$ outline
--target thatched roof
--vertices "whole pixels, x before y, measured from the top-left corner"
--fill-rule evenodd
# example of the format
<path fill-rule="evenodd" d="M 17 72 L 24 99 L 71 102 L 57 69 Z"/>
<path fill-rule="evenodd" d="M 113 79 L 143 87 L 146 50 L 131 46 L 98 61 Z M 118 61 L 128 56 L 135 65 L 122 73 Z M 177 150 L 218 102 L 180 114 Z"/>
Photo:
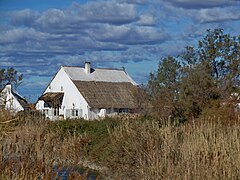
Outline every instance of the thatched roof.
<path fill-rule="evenodd" d="M 128 108 L 132 109 L 136 108 L 136 101 L 135 96 L 137 91 L 137 87 L 132 84 L 133 83 L 127 82 L 120 82 L 116 83 L 112 82 L 106 82 L 86 81 L 73 81 L 73 82 L 86 100 L 91 108 Z"/>
<path fill-rule="evenodd" d="M 58 92 L 49 92 L 44 94 L 38 99 L 41 100 L 42 100 L 46 102 L 50 102 L 54 105 L 58 105 L 61 104 L 61 103 L 64 93 Z"/>
<path fill-rule="evenodd" d="M 72 81 L 88 81 L 107 82 L 129 82 L 135 85 L 137 85 L 135 81 L 122 69 L 109 69 L 91 68 L 91 73 L 86 73 L 84 68 L 78 67 L 72 67 L 64 66 L 63 68 Z"/>
<path fill-rule="evenodd" d="M 17 99 L 19 103 L 20 103 L 24 110 L 26 110 L 30 109 L 30 107 L 27 101 L 17 93 L 12 92 L 12 93 Z"/>

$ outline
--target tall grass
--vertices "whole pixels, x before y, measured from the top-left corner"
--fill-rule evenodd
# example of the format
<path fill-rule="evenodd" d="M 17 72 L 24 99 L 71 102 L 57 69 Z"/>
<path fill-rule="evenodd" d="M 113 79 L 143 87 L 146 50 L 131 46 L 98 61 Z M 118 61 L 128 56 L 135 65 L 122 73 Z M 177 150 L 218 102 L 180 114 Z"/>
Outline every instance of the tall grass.
<path fill-rule="evenodd" d="M 2 122 L 9 122 L 5 129 L 0 142 L 0 179 L 56 179 L 60 171 L 66 167 L 76 167 L 86 160 L 90 160 L 91 162 L 102 166 L 107 177 L 114 177 L 122 179 L 240 179 L 240 119 L 238 118 L 230 122 L 222 121 L 221 117 L 215 118 L 203 118 L 183 124 L 175 124 L 167 123 L 163 124 L 164 121 L 158 121 L 148 117 L 139 117 L 131 119 L 117 118 L 108 118 L 101 121 L 93 121 L 73 120 L 54 122 L 43 120 L 41 118 L 28 116 L 18 120 L 8 121 L 12 118 L 2 120 Z M 88 175 L 81 175 L 75 170 L 69 177 L 69 179 L 85 179 Z"/>
<path fill-rule="evenodd" d="M 16 124 L 10 128 L 14 129 L 11 134 L 6 134 L 2 139 L 0 145 L 0 179 L 53 179 L 58 177 L 58 172 L 64 169 L 68 170 L 63 166 L 74 167 L 78 166 L 81 160 L 82 156 L 82 149 L 86 141 L 84 136 L 70 136 L 60 137 L 58 133 L 53 132 L 49 130 L 49 124 L 54 122 L 43 121 L 39 119 L 25 119 L 23 122 L 20 118 Z M 71 173 L 70 173 L 69 177 L 74 177 L 78 179 L 85 179 L 83 175 L 83 177 L 76 171 Z"/>
<path fill-rule="evenodd" d="M 107 163 L 112 172 L 117 172 L 115 175 L 122 178 L 128 178 L 135 179 L 139 178 L 144 179 L 240 179 L 240 126 L 239 121 L 229 124 L 223 123 L 217 119 L 209 118 L 210 119 L 201 120 L 197 123 L 190 123 L 177 127 L 170 124 L 162 125 L 156 121 L 145 121 L 123 122 L 121 126 L 111 133 L 111 147 L 112 153 Z"/>

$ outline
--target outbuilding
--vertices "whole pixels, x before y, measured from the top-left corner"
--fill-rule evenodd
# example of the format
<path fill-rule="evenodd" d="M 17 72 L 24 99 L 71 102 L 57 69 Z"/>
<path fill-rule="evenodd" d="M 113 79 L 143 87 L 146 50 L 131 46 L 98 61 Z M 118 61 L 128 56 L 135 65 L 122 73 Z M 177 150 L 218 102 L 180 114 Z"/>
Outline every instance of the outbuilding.
<path fill-rule="evenodd" d="M 7 84 L 0 93 L 0 105 L 3 109 L 4 108 L 9 111 L 13 114 L 15 114 L 20 111 L 29 110 L 30 108 L 30 107 L 26 99 L 22 96 L 15 90 L 13 88 L 11 84 Z"/>

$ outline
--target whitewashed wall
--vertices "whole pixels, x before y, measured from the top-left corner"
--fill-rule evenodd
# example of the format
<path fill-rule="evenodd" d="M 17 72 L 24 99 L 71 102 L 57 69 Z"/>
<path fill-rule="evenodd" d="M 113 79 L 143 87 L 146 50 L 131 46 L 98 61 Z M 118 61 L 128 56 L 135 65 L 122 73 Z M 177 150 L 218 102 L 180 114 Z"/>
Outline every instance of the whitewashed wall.
<path fill-rule="evenodd" d="M 89 109 L 88 104 L 81 94 L 80 93 L 72 81 L 69 77 L 64 70 L 65 69 L 61 67 L 61 68 L 50 83 L 46 90 L 45 90 L 44 94 L 48 92 L 63 92 L 64 94 L 63 100 L 61 108 L 59 112 L 60 115 L 63 114 L 65 119 L 69 117 L 67 117 L 68 113 L 68 110 L 75 109 L 81 109 L 82 111 L 82 117 L 85 119 L 89 119 Z M 37 109 L 42 109 L 43 107 L 43 102 L 41 102 L 39 101 L 36 106 Z"/>
<path fill-rule="evenodd" d="M 6 85 L 2 92 L 1 91 L 1 96 L 5 97 L 3 98 L 5 102 L 5 109 L 9 110 L 14 113 L 16 113 L 20 111 L 24 110 L 24 109 L 18 101 L 16 97 L 12 94 L 12 89 L 11 85 Z"/>

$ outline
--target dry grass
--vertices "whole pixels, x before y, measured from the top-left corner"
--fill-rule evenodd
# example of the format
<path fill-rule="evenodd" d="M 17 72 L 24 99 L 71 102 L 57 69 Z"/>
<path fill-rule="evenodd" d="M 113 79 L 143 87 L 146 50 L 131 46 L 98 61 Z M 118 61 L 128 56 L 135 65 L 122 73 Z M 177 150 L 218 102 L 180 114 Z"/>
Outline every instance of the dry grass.
<path fill-rule="evenodd" d="M 11 133 L 14 129 L 13 127 L 14 127 L 16 122 L 16 118 L 13 118 L 8 111 L 6 111 L 0 108 L 0 140 L 5 136 Z"/>
<path fill-rule="evenodd" d="M 4 134 L 5 134 L 1 140 L 0 147 L 0 179 L 54 179 L 58 176 L 58 172 L 65 168 L 64 165 L 76 167 L 81 160 L 81 156 L 82 148 L 85 142 L 85 138 L 82 136 L 72 136 L 60 137 L 59 134 L 49 131 L 48 128 L 49 122 L 45 121 L 37 120 L 26 120 L 19 123 L 20 120 L 18 118 L 18 125 L 14 125 L 8 124 L 8 129 L 12 129 L 11 133 L 7 133 L 6 128 Z M 69 179 L 85 179 L 85 176 L 81 176 L 76 170 L 69 175 Z"/>
<path fill-rule="evenodd" d="M 240 119 L 230 122 L 222 121 L 218 118 L 204 118 L 177 126 L 170 124 L 162 124 L 158 121 L 145 118 L 118 120 L 120 119 L 106 119 L 102 121 L 91 122 L 83 121 L 66 121 L 55 123 L 32 118 L 32 119 L 26 118 L 10 121 L 7 126 L 5 133 L 0 141 L 0 179 L 56 179 L 58 172 L 66 167 L 77 167 L 83 158 L 97 160 L 102 166 L 107 167 L 106 175 L 123 179 L 233 179 L 240 179 Z M 77 171 L 73 171 L 68 178 L 71 179 L 86 179 L 87 175 L 80 175 Z M 3 123 L 11 120 L 11 118 L 2 120 Z M 106 127 L 110 127 L 108 132 Z M 88 138 L 92 138 L 90 142 Z"/>
<path fill-rule="evenodd" d="M 239 121 L 229 124 L 224 124 L 218 120 L 209 118 L 204 120 L 199 119 L 199 123 L 190 123 L 177 127 L 168 124 L 163 126 L 154 121 L 139 122 L 141 121 L 130 122 L 124 121 L 122 125 L 113 132 L 111 134 L 111 144 L 112 154 L 108 161 L 108 167 L 114 172 L 119 172 L 115 175 L 122 178 L 141 179 L 240 179 L 240 126 Z"/>

